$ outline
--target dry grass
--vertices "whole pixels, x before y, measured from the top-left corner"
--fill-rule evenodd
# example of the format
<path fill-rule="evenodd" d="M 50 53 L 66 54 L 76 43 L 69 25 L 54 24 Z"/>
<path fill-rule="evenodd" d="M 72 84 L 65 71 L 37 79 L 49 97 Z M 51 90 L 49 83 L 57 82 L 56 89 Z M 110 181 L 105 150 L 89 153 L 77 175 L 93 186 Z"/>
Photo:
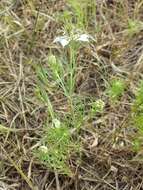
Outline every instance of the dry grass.
<path fill-rule="evenodd" d="M 47 120 L 47 113 L 46 106 L 38 100 L 35 90 L 37 86 L 37 78 L 35 70 L 35 66 L 41 64 L 45 69 L 47 57 L 51 50 L 57 55 L 64 51 L 57 45 L 53 43 L 53 39 L 63 30 L 63 24 L 57 19 L 57 15 L 68 9 L 67 3 L 64 0 L 52 1 L 43 0 L 39 1 L 28 0 L 6 1 L 2 0 L 0 3 L 0 14 L 1 18 L 0 23 L 0 190 L 7 190 L 69 190 L 139 190 L 143 189 L 143 179 L 142 150 L 137 155 L 132 146 L 132 139 L 136 131 L 130 123 L 130 113 L 136 87 L 139 79 L 143 79 L 143 69 L 142 65 L 143 61 L 143 26 L 136 24 L 133 27 L 129 26 L 129 20 L 143 22 L 143 1 L 128 0 L 120 1 L 116 0 L 96 1 L 96 23 L 90 22 L 86 29 L 96 38 L 96 43 L 90 44 L 80 49 L 78 53 L 77 61 L 78 67 L 76 75 L 75 93 L 87 103 L 87 113 L 89 100 L 103 99 L 105 103 L 105 108 L 102 114 L 97 114 L 95 118 L 87 118 L 83 126 L 81 127 L 79 137 L 83 145 L 82 152 L 80 157 L 75 155 L 71 156 L 69 163 L 74 175 L 70 177 L 62 175 L 50 170 L 38 161 L 33 154 L 34 147 L 38 146 L 39 139 L 42 132 L 42 128 Z M 124 79 L 127 86 L 126 91 L 120 100 L 118 104 L 113 105 L 105 91 L 110 82 L 113 78 L 120 78 Z M 55 111 L 64 116 L 69 110 L 67 100 L 61 91 L 57 88 L 49 96 Z"/>

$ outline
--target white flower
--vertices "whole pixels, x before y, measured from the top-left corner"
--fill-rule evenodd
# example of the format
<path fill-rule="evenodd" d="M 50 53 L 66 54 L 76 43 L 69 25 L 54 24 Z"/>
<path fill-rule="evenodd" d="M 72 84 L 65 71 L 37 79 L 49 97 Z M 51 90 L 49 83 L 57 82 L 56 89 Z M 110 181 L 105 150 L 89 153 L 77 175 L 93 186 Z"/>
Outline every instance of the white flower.
<path fill-rule="evenodd" d="M 90 40 L 94 41 L 94 39 L 91 35 L 85 34 L 76 34 L 72 36 L 71 37 L 66 35 L 62 36 L 60 36 L 56 37 L 54 41 L 52 42 L 56 43 L 60 43 L 62 46 L 63 47 L 67 46 L 71 41 L 78 42 L 90 42 Z"/>
<path fill-rule="evenodd" d="M 89 42 L 91 38 L 92 41 L 93 39 L 93 37 L 87 34 L 83 34 L 79 35 L 79 37 L 77 39 L 77 41 L 84 42 Z"/>
<path fill-rule="evenodd" d="M 56 43 L 59 43 L 64 47 L 69 44 L 70 40 L 68 36 L 64 35 L 66 36 L 60 36 L 56 37 L 54 41 L 52 42 Z"/>

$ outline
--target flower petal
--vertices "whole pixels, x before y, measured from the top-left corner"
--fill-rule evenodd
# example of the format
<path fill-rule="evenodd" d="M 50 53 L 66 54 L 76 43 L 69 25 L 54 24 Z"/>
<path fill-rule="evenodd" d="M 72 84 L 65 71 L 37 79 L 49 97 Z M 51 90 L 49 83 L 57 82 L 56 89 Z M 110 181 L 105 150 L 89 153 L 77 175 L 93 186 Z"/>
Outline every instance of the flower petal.
<path fill-rule="evenodd" d="M 57 36 L 53 42 L 55 43 L 59 43 L 63 46 L 61 47 L 64 47 L 69 44 L 70 40 L 68 36 L 58 36 L 58 38 Z"/>
<path fill-rule="evenodd" d="M 89 40 L 94 40 L 92 36 L 87 34 L 81 34 L 77 39 L 77 41 L 85 42 L 89 42 Z"/>

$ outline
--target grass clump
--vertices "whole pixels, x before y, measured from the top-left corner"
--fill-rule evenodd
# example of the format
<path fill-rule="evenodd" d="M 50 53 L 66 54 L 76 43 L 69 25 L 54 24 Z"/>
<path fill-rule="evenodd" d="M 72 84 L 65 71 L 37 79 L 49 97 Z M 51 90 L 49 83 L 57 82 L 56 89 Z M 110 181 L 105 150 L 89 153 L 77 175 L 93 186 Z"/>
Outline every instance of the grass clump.
<path fill-rule="evenodd" d="M 123 94 L 125 90 L 125 86 L 126 88 L 125 83 L 122 79 L 113 79 L 110 84 L 108 88 L 107 87 L 107 92 L 109 99 L 110 97 L 111 102 L 115 103 L 115 101 L 116 103 L 119 99 Z"/>
<path fill-rule="evenodd" d="M 87 28 L 89 23 L 87 22 L 91 19 L 89 17 L 93 15 L 95 15 L 96 3 L 91 1 L 92 0 L 82 0 L 78 1 L 74 0 L 67 0 L 72 9 L 73 9 L 74 17 L 76 17 L 76 23 L 78 28 L 82 28 L 83 29 Z"/>
<path fill-rule="evenodd" d="M 139 33 L 143 28 L 143 22 L 142 22 L 139 20 L 135 20 L 129 19 L 128 22 L 128 27 L 127 32 L 130 37 L 131 37 L 135 34 Z"/>
<path fill-rule="evenodd" d="M 78 0 L 80 1 L 74 0 L 67 0 L 67 5 L 69 8 L 69 9 L 64 11 L 62 14 L 58 15 L 58 20 L 60 20 L 64 25 L 64 29 L 69 32 L 74 29 L 77 29 L 86 30 L 90 24 L 95 22 L 96 18 L 96 2 L 95 2 L 91 0 Z"/>
<path fill-rule="evenodd" d="M 137 151 L 139 151 L 143 142 L 143 81 L 141 81 L 136 93 L 136 95 L 134 103 L 132 107 L 132 115 L 134 127 L 138 130 L 133 142 L 134 148 Z"/>
<path fill-rule="evenodd" d="M 136 97 L 132 108 L 133 113 L 138 114 L 136 115 L 143 113 L 143 81 L 141 81 L 136 93 Z"/>

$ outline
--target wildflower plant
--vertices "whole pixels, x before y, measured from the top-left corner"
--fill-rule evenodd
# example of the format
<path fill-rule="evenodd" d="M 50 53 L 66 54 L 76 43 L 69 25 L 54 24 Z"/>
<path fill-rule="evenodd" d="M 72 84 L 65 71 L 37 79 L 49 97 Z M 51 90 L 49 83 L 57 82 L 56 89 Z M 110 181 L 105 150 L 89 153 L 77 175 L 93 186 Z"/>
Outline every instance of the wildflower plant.
<path fill-rule="evenodd" d="M 40 145 L 38 149 L 35 154 L 38 159 L 45 165 L 49 168 L 53 170 L 63 174 L 72 175 L 70 167 L 68 166 L 68 162 L 70 155 L 79 151 L 79 145 L 80 147 L 79 139 L 76 140 L 72 138 L 73 131 L 78 132 L 83 123 L 84 114 L 84 110 L 82 102 L 77 103 L 77 99 L 74 94 L 75 80 L 75 75 L 77 67 L 76 62 L 76 57 L 78 49 L 80 46 L 80 42 L 83 41 L 88 43 L 91 38 L 90 36 L 84 34 L 82 35 L 77 35 L 73 38 L 63 38 L 65 37 L 55 39 L 53 43 L 60 43 L 64 48 L 68 48 L 70 53 L 69 58 L 69 63 L 64 64 L 61 58 L 56 56 L 52 53 L 48 56 L 47 63 L 49 69 L 44 68 L 41 66 L 39 66 L 35 69 L 37 70 L 38 82 L 36 93 L 37 93 L 40 100 L 44 103 L 47 108 L 47 111 L 50 118 L 51 122 L 47 121 L 44 128 L 44 132 L 40 140 Z M 49 95 L 52 89 L 58 86 L 63 93 L 66 98 L 69 105 L 70 110 L 67 118 L 61 118 L 55 111 L 51 102 Z M 65 70 L 67 76 L 65 78 Z M 49 87 L 49 83 L 53 85 Z M 65 47 L 65 41 L 67 45 Z"/>
<path fill-rule="evenodd" d="M 78 26 L 76 24 L 75 28 L 72 22 L 71 27 L 67 26 L 66 25 L 69 18 L 69 23 L 71 23 L 71 20 L 68 14 L 65 20 L 65 27 L 68 31 L 66 29 L 62 36 L 57 36 L 53 41 L 54 44 L 61 45 L 58 47 L 62 47 L 62 55 L 57 56 L 51 52 L 47 59 L 47 68 L 43 68 L 41 65 L 36 68 L 38 78 L 37 93 L 40 98 L 47 108 L 47 122 L 43 128 L 43 134 L 40 139 L 39 147 L 35 154 L 38 159 L 45 165 L 49 168 L 60 173 L 64 174 L 71 175 L 71 170 L 68 163 L 71 155 L 77 153 L 79 150 L 80 144 L 79 139 L 77 134 L 84 121 L 84 110 L 82 102 L 80 101 L 77 103 L 78 98 L 75 93 L 75 86 L 77 66 L 77 57 L 80 46 L 86 45 L 95 40 L 93 37 L 80 29 L 74 29 Z M 64 117 L 57 113 L 52 104 L 50 99 L 50 95 L 54 93 L 53 89 L 59 90 L 63 94 L 67 101 L 67 106 L 69 110 Z M 74 135 L 74 140 L 73 137 L 73 132 L 77 132 Z"/>

